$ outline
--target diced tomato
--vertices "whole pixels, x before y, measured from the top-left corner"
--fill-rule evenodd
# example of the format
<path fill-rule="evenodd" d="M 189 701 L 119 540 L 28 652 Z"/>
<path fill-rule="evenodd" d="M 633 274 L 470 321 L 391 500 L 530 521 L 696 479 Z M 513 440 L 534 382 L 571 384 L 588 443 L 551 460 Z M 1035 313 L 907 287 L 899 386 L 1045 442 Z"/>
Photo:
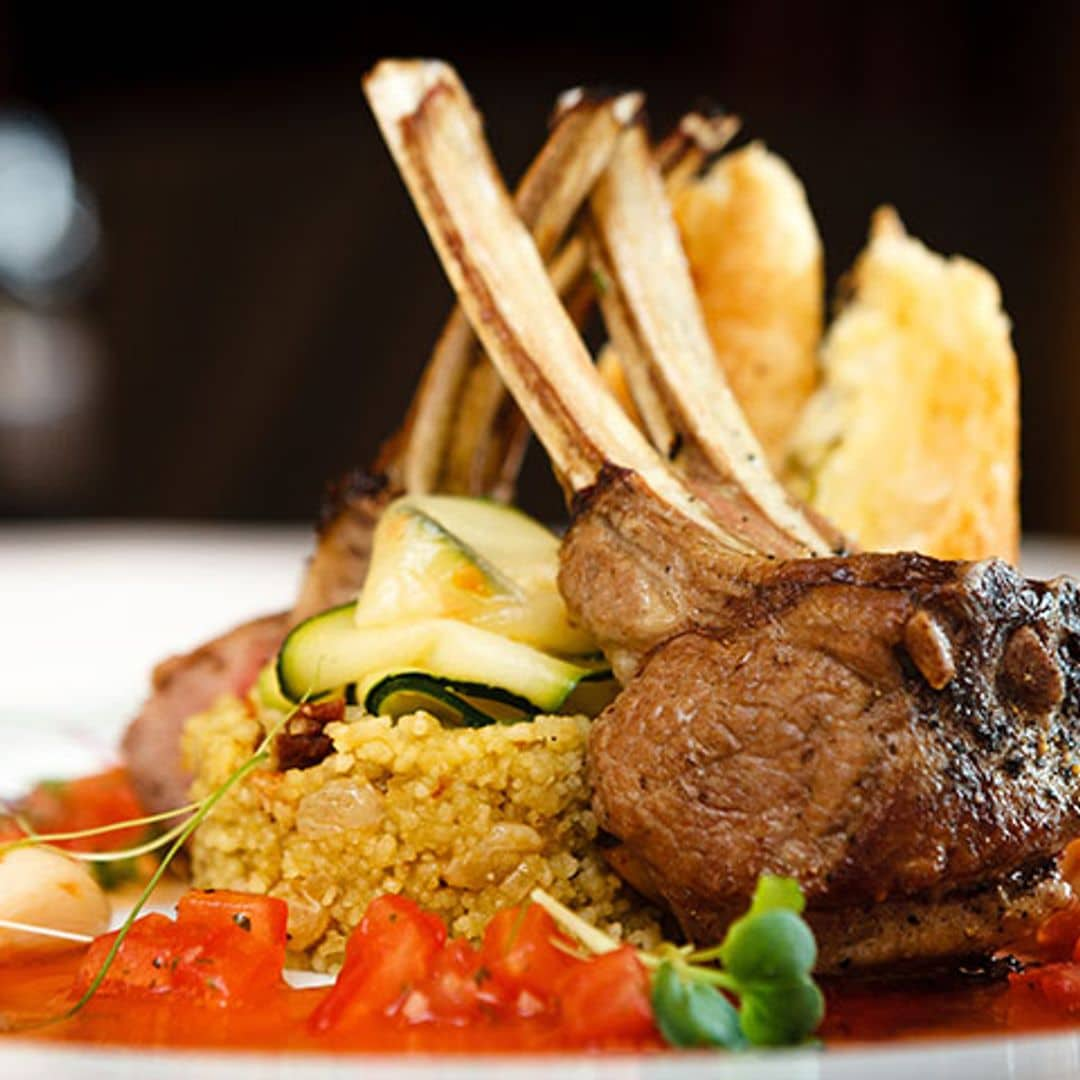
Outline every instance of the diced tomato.
<path fill-rule="evenodd" d="M 278 967 L 283 967 L 287 942 L 288 905 L 278 898 L 226 890 L 191 890 L 179 899 L 177 910 L 179 922 L 205 927 L 209 930 L 237 930 L 246 935 L 249 943 L 275 957 L 279 957 Z"/>
<path fill-rule="evenodd" d="M 475 1020 L 498 1004 L 498 998 L 491 984 L 491 977 L 483 965 L 479 951 L 464 939 L 455 939 L 448 942 L 434 958 L 430 976 L 420 988 L 426 1000 L 426 1013 L 424 1020 L 462 1024 Z M 421 1018 L 416 1012 L 407 1018 L 415 1022 Z"/>
<path fill-rule="evenodd" d="M 139 918 L 128 932 L 97 993 L 104 996 L 169 993 L 189 1002 L 222 1006 L 240 1000 L 257 1000 L 281 986 L 285 951 L 287 904 L 274 898 L 229 893 L 192 895 L 181 900 L 177 921 L 156 913 Z M 76 985 L 76 994 L 85 992 L 102 967 L 118 935 L 114 933 L 95 939 L 84 958 Z M 249 920 L 250 930 L 241 924 Z"/>
<path fill-rule="evenodd" d="M 175 969 L 171 961 L 179 944 L 175 922 L 164 915 L 155 913 L 139 918 L 131 928 L 97 993 L 102 996 L 137 991 L 161 992 L 168 989 Z M 115 932 L 97 937 L 90 946 L 83 960 L 74 992 L 81 995 L 99 973 L 119 934 Z"/>
<path fill-rule="evenodd" d="M 525 992 L 516 1011 L 534 1014 L 538 1006 L 551 1002 L 564 978 L 581 962 L 567 952 L 575 948 L 570 939 L 560 932 L 552 917 L 540 905 L 530 904 L 524 908 L 515 907 L 500 912 L 491 918 L 485 933 L 481 954 L 483 963 L 495 982 L 509 999 Z"/>
<path fill-rule="evenodd" d="M 311 1016 L 308 1024 L 315 1032 L 326 1032 L 380 1013 L 393 1013 L 409 993 L 430 977 L 435 958 L 447 940 L 446 926 L 437 916 L 423 911 L 413 901 L 388 893 L 371 902 L 361 922 L 347 942 L 345 962 L 333 989 Z"/>
<path fill-rule="evenodd" d="M 1050 1006 L 1071 1014 L 1080 1013 L 1080 963 L 1053 963 L 1030 969 L 1018 975 L 1010 976 L 1010 983 L 1014 986 L 1025 986 L 1041 995 Z"/>
<path fill-rule="evenodd" d="M 650 1000 L 650 984 L 647 971 L 631 947 L 625 946 L 619 949 L 579 964 L 563 981 L 560 995 L 562 1020 L 566 1030 L 572 1037 L 589 1043 L 640 1039 L 656 1032 Z"/>
<path fill-rule="evenodd" d="M 1050 915 L 1039 928 L 1036 935 L 1036 942 L 1040 955 L 1052 960 L 1077 959 L 1076 951 L 1080 941 L 1080 904 L 1073 904 Z"/>
<path fill-rule="evenodd" d="M 39 783 L 19 804 L 19 809 L 36 831 L 46 833 L 83 831 L 140 818 L 145 814 L 134 793 L 125 769 L 117 768 L 102 773 L 69 781 Z M 59 846 L 73 850 L 102 851 L 119 849 L 139 842 L 146 831 L 142 826 L 60 843 Z"/>
<path fill-rule="evenodd" d="M 415 937 L 425 949 L 432 945 L 432 951 L 442 947 L 448 938 L 446 928 L 441 918 L 422 909 L 413 901 L 395 894 L 384 894 L 370 903 L 360 924 L 346 945 L 346 963 L 354 956 L 367 955 L 370 951 L 370 943 L 382 944 Z"/>

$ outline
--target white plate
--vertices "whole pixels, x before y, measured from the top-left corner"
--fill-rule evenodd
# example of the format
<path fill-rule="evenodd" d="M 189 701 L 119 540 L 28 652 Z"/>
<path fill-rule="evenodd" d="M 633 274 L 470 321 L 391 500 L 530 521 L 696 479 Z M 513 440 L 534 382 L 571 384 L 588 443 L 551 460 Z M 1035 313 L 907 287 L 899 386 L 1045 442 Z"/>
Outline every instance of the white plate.
<path fill-rule="evenodd" d="M 146 692 L 150 668 L 167 655 L 188 649 L 250 616 L 289 606 L 310 546 L 310 530 L 192 526 L 92 526 L 9 526 L 0 530 L 0 672 L 4 673 L 0 729 L 4 749 L 0 765 L 0 798 L 17 792 L 42 774 L 59 777 L 78 775 L 113 754 L 119 734 Z M 34 731 L 34 740 L 13 737 L 15 732 Z"/>
<path fill-rule="evenodd" d="M 0 659 L 4 690 L 0 721 L 0 796 L 14 794 L 39 777 L 75 776 L 115 759 L 116 738 L 144 692 L 150 666 L 168 653 L 183 650 L 247 617 L 288 605 L 310 543 L 307 529 L 95 526 L 0 528 Z M 1080 1029 L 1076 1035 L 956 1040 L 865 1050 L 801 1051 L 739 1056 L 670 1054 L 648 1057 L 588 1056 L 499 1059 L 221 1054 L 111 1050 L 78 1046 L 55 1047 L 0 1038 L 0 1077 L 92 1080 L 97 1077 L 250 1080 L 320 1077 L 431 1079 L 435 1077 L 597 1080 L 885 1080 L 950 1078 L 954 1080 L 1052 1080 L 1080 1076 Z M 1025 545 L 1025 568 L 1036 577 L 1080 570 L 1080 544 L 1039 538 Z"/>

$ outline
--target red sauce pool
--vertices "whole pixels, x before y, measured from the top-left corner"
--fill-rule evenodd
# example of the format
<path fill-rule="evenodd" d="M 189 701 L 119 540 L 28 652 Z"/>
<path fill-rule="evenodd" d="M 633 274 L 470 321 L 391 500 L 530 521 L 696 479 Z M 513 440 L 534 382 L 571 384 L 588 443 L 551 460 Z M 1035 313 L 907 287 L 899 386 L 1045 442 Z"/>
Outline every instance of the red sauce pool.
<path fill-rule="evenodd" d="M 456 1027 L 376 1018 L 347 1030 L 315 1035 L 305 1023 L 330 989 L 279 989 L 255 1005 L 200 1006 L 172 995 L 97 996 L 72 1019 L 31 1028 L 34 1021 L 62 1014 L 72 1004 L 72 989 L 84 952 L 76 950 L 53 958 L 0 966 L 0 1033 L 43 1041 L 199 1049 L 385 1052 L 532 1053 L 584 1049 L 550 1014 L 530 1019 L 505 1019 Z M 1062 965 L 1066 976 L 1047 991 L 1031 981 L 1002 979 L 994 982 L 950 978 L 903 984 L 838 980 L 825 984 L 827 1012 L 820 1034 L 827 1046 L 996 1034 L 1012 1035 L 1070 1029 L 1080 1023 L 1080 964 Z M 29 797 L 27 811 L 36 807 L 39 828 L 71 829 L 131 818 L 134 798 L 124 772 L 117 771 L 59 786 L 44 786 Z M 650 1053 L 665 1049 L 658 1035 L 611 1044 L 599 1048 Z M 1080 917 L 1061 927 L 1069 954 L 1080 927 Z M 19 834 L 9 821 L 7 834 L 0 819 L 0 839 Z"/>
<path fill-rule="evenodd" d="M 964 982 L 948 976 L 937 981 L 891 985 L 880 983 L 839 982 L 826 984 L 827 1015 L 819 1033 L 827 1045 L 998 1035 L 1016 1035 L 1068 1030 L 1080 1023 L 1080 1016 L 1063 1006 L 1050 1003 L 1042 993 L 1028 983 L 1002 980 Z"/>
<path fill-rule="evenodd" d="M 43 1041 L 179 1048 L 359 1052 L 538 1053 L 579 1049 L 552 1019 L 514 1020 L 456 1028 L 442 1025 L 415 1025 L 381 1020 L 344 1032 L 315 1036 L 306 1029 L 305 1021 L 328 991 L 320 989 L 283 989 L 256 1006 L 201 1007 L 160 998 L 96 998 L 76 1017 L 16 1036 Z M 1069 1029 L 1080 1020 L 1065 1007 L 1052 1004 L 1030 984 L 1005 982 L 949 982 L 898 985 L 840 982 L 826 984 L 828 1011 L 821 1033 L 826 1046 L 996 1034 L 1021 1034 Z M 0 1013 L 14 1025 L 61 1012 L 70 1002 L 69 991 L 82 953 L 76 952 L 61 957 L 0 967 Z M 655 1053 L 663 1048 L 658 1038 L 610 1045 L 599 1049 Z"/>
<path fill-rule="evenodd" d="M 199 1049 L 293 1050 L 311 1052 L 394 1052 L 411 1051 L 460 1053 L 513 1052 L 540 1053 L 581 1048 L 569 1040 L 552 1019 L 514 1020 L 464 1027 L 428 1024 L 408 1025 L 374 1017 L 369 1025 L 317 1036 L 306 1030 L 306 1020 L 330 988 L 284 989 L 253 1006 L 202 1007 L 172 1002 L 164 995 L 156 998 L 96 997 L 74 1018 L 17 1035 L 43 1041 Z M 82 953 L 0 968 L 0 1013 L 11 1027 L 61 1012 L 71 1004 L 69 993 Z M 656 1051 L 663 1046 L 658 1039 L 616 1043 L 603 1048 L 626 1051 Z"/>

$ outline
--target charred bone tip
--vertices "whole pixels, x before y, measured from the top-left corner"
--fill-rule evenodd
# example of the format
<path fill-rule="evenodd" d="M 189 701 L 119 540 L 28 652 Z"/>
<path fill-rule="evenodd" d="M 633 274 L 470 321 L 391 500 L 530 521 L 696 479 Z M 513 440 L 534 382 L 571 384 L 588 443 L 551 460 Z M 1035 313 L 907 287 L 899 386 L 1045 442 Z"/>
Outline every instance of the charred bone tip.
<path fill-rule="evenodd" d="M 630 90 L 616 91 L 610 88 L 578 86 L 562 92 L 558 97 L 549 122 L 551 127 L 556 126 L 568 115 L 578 109 L 599 105 L 614 99 L 613 112 L 618 124 L 629 125 L 644 116 L 645 98 L 643 92 Z"/>
<path fill-rule="evenodd" d="M 683 117 L 679 124 L 680 130 L 696 144 L 707 157 L 718 153 L 728 145 L 737 133 L 741 125 L 740 117 L 727 113 L 719 107 L 714 106 L 690 113 Z"/>

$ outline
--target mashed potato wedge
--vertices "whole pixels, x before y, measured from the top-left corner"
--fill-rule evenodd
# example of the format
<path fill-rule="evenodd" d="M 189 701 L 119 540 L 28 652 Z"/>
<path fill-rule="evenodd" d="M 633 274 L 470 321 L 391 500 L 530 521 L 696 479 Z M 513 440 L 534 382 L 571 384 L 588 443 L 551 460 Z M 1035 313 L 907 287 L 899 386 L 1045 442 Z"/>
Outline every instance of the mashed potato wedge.
<path fill-rule="evenodd" d="M 823 382 L 806 407 L 792 438 L 786 472 L 792 489 L 866 550 L 913 550 L 943 558 L 977 559 L 992 556 L 1015 560 L 1018 548 L 1018 367 L 997 283 L 987 271 L 962 257 L 942 258 L 908 235 L 894 210 L 885 207 L 874 214 L 869 242 L 851 273 L 851 297 L 832 324 L 822 345 Z"/>

